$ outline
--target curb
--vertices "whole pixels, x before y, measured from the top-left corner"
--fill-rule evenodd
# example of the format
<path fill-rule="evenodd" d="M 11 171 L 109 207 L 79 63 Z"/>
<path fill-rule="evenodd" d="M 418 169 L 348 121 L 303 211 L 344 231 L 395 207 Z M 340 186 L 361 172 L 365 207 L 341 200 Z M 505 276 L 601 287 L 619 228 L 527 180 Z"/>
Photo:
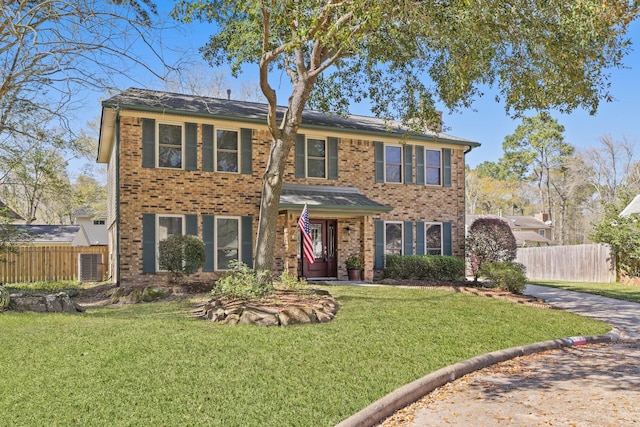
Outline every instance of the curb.
<path fill-rule="evenodd" d="M 542 342 L 496 351 L 475 357 L 440 369 L 397 389 L 336 425 L 336 427 L 373 427 L 396 411 L 409 405 L 439 387 L 465 375 L 492 365 L 501 362 L 515 358 L 549 350 L 582 345 L 613 342 L 624 339 L 624 333 L 615 328 L 605 335 L 582 337 L 570 337 Z"/>

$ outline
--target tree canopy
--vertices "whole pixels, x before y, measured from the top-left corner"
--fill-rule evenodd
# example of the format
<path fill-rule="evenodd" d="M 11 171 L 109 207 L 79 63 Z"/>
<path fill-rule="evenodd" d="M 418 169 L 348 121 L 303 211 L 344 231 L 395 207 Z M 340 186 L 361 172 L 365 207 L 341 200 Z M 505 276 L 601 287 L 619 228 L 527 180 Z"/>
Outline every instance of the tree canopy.
<path fill-rule="evenodd" d="M 639 6 L 626 0 L 569 2 L 564 0 L 537 2 L 522 0 L 488 2 L 447 0 L 404 1 L 392 0 L 245 0 L 178 0 L 172 15 L 185 23 L 197 20 L 212 23 L 210 40 L 202 49 L 203 57 L 215 66 L 228 63 L 236 75 L 246 66 L 258 65 L 261 88 L 269 105 L 267 122 L 273 141 L 264 179 L 256 248 L 256 268 L 263 272 L 273 268 L 279 199 L 287 157 L 292 147 L 306 106 L 339 113 L 345 113 L 352 102 L 368 100 L 375 116 L 399 120 L 410 130 L 421 131 L 438 120 L 434 104 L 438 99 L 451 109 L 470 105 L 486 86 L 495 86 L 509 113 L 517 114 L 527 110 L 555 108 L 566 113 L 580 107 L 595 113 L 600 101 L 611 99 L 608 89 L 608 71 L 620 65 L 631 44 L 624 36 L 629 24 L 636 16 Z M 286 114 L 276 117 L 277 94 L 273 84 L 284 72 L 292 84 Z"/>

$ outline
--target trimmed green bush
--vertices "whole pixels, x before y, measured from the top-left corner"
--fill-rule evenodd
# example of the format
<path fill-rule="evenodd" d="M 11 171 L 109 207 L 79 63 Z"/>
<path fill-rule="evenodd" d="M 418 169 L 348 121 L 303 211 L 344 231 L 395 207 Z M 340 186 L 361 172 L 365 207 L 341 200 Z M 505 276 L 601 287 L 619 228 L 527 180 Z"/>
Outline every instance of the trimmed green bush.
<path fill-rule="evenodd" d="M 205 250 L 203 242 L 195 236 L 189 235 L 173 235 L 159 242 L 159 255 L 158 259 L 160 268 L 169 272 L 172 281 L 175 281 L 185 275 L 189 275 L 194 273 L 204 266 L 205 260 Z"/>
<path fill-rule="evenodd" d="M 242 262 L 232 261 L 231 265 L 234 270 L 228 273 L 217 281 L 215 286 L 212 291 L 212 295 L 217 296 L 224 296 L 232 298 L 247 299 L 253 299 L 263 297 L 273 293 L 275 289 L 269 282 L 265 283 L 260 281 L 255 271 Z"/>
<path fill-rule="evenodd" d="M 520 263 L 509 261 L 497 261 L 484 264 L 479 272 L 480 276 L 492 282 L 496 288 L 508 291 L 517 294 L 521 294 L 524 290 L 527 281 L 526 274 L 526 267 Z"/>
<path fill-rule="evenodd" d="M 465 276 L 465 264 L 463 259 L 452 256 L 428 255 L 390 255 L 386 257 L 386 265 L 384 271 L 384 278 L 401 279 L 408 279 L 431 280 L 454 281 L 463 280 Z"/>

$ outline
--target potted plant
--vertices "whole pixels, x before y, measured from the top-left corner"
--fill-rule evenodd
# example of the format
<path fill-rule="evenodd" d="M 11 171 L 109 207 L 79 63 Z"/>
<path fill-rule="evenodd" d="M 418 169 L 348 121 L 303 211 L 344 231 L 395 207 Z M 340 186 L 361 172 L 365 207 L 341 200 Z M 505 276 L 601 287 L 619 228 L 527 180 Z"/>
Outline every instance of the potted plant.
<path fill-rule="evenodd" d="M 345 263 L 347 270 L 349 280 L 353 280 L 357 281 L 361 280 L 361 273 L 364 266 L 364 260 L 362 254 L 358 253 L 359 254 L 354 254 L 350 256 L 346 259 Z"/>

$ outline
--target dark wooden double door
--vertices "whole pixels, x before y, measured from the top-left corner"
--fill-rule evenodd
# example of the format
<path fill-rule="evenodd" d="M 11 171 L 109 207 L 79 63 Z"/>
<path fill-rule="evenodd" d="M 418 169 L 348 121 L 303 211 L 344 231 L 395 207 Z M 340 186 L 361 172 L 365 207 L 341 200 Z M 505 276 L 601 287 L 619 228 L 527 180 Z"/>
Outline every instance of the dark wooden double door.
<path fill-rule="evenodd" d="M 310 219 L 310 232 L 312 239 L 315 259 L 313 264 L 309 263 L 302 255 L 300 244 L 298 249 L 300 255 L 299 270 L 299 275 L 308 278 L 314 278 L 337 277 L 337 220 L 333 219 Z M 300 235 L 299 241 L 300 243 L 302 238 Z"/>

